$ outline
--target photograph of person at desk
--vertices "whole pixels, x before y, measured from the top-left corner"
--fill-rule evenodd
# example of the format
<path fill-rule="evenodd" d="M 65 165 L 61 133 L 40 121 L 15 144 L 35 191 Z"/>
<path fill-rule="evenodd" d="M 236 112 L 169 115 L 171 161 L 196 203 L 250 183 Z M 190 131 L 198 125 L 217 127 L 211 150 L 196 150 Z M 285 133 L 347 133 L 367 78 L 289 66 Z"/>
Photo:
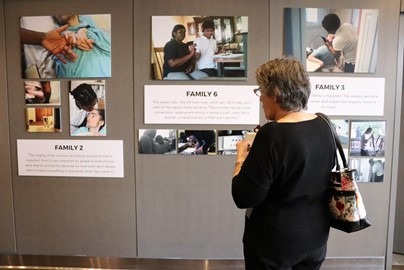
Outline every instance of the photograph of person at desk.
<path fill-rule="evenodd" d="M 219 80 L 223 79 L 232 80 L 245 80 L 247 75 L 247 42 L 248 30 L 247 17 L 243 16 L 152 16 L 152 55 L 151 59 L 152 71 L 152 79 L 161 80 Z"/>
<path fill-rule="evenodd" d="M 185 155 L 216 155 L 216 132 L 213 130 L 178 130 L 178 145 L 177 150 L 178 154 Z"/>

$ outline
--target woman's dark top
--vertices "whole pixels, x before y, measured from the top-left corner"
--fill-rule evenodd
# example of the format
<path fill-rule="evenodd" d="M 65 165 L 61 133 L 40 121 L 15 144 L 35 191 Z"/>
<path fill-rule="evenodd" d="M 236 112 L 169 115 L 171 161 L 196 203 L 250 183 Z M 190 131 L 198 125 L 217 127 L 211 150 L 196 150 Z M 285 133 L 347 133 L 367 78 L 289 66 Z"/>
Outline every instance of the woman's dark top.
<path fill-rule="evenodd" d="M 334 151 L 333 138 L 326 122 L 318 117 L 312 120 L 294 123 L 282 123 L 270 122 L 261 127 L 257 134 L 251 149 L 238 175 L 233 178 L 232 187 L 232 193 L 234 201 L 239 208 L 253 208 L 250 218 L 246 218 L 245 230 L 243 240 L 245 249 L 264 255 L 265 254 L 299 254 L 319 248 L 327 243 L 329 232 L 328 187 L 330 175 L 334 162 Z"/>
<path fill-rule="evenodd" d="M 179 42 L 174 39 L 171 39 L 164 47 L 164 57 L 163 72 L 163 76 L 165 77 L 171 72 L 185 72 L 192 62 L 192 58 L 182 65 L 177 67 L 170 67 L 167 60 L 180 58 L 189 54 L 189 49 L 188 45 L 182 42 Z"/>

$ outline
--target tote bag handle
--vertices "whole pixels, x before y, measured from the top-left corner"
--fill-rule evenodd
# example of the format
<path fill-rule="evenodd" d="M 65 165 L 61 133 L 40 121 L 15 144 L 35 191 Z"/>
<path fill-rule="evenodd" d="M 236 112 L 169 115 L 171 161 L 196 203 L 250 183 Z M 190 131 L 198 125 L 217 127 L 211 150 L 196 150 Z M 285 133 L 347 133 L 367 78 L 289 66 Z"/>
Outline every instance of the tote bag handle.
<path fill-rule="evenodd" d="M 335 149 L 337 149 L 343 163 L 343 167 L 344 169 L 348 169 L 348 165 L 346 159 L 340 140 L 338 135 L 331 121 L 325 114 L 321 113 L 316 113 L 316 115 L 320 117 L 327 123 L 334 138 Z M 336 168 L 338 172 L 340 169 L 340 167 L 337 156 L 336 159 Z"/>

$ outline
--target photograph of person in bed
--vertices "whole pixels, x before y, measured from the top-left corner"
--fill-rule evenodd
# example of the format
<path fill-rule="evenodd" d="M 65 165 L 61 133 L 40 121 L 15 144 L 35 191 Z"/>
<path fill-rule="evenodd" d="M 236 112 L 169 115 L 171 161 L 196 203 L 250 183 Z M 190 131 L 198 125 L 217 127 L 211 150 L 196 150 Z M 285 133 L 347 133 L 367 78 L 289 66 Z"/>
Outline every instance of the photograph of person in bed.
<path fill-rule="evenodd" d="M 20 31 L 22 51 L 22 62 L 23 78 L 70 78 L 93 77 L 111 77 L 111 47 L 110 14 L 98 14 L 96 15 L 66 15 L 44 16 L 26 16 L 20 18 Z M 48 36 L 51 32 L 53 42 L 51 47 L 44 45 L 41 39 L 32 40 L 31 36 L 38 37 Z"/>

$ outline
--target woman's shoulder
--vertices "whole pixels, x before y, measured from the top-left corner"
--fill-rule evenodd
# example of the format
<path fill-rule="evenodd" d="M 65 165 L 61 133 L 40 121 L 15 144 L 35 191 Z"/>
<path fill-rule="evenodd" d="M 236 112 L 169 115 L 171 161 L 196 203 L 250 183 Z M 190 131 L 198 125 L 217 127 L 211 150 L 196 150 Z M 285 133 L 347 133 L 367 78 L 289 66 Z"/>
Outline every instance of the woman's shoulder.
<path fill-rule="evenodd" d="M 314 117 L 311 117 L 304 119 L 300 121 L 280 122 L 272 121 L 267 123 L 260 128 L 261 131 L 261 129 L 266 132 L 269 132 L 273 130 L 277 130 L 281 129 L 286 130 L 291 130 L 305 126 L 314 126 L 321 125 L 321 121 L 325 121 L 319 117 L 315 115 L 312 116 Z"/>
<path fill-rule="evenodd" d="M 176 42 L 172 39 L 167 42 L 166 43 L 164 46 L 164 48 L 168 47 L 173 46 L 173 42 Z"/>

